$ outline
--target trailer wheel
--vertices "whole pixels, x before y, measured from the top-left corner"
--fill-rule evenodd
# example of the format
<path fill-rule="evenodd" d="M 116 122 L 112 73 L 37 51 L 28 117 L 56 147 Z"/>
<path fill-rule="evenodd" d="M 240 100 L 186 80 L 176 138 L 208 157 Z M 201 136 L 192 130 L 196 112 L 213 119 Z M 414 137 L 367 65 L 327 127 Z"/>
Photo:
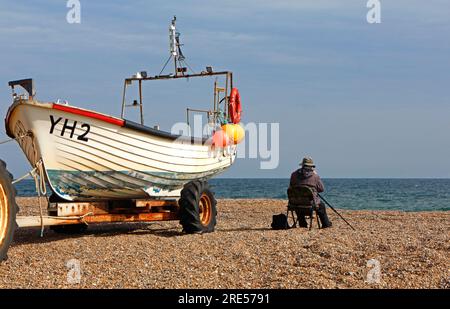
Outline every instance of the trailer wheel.
<path fill-rule="evenodd" d="M 12 241 L 15 231 L 17 227 L 16 219 L 16 215 L 19 210 L 15 200 L 16 194 L 16 189 L 12 184 L 13 176 L 7 171 L 5 162 L 0 159 L 0 261 L 6 260 L 7 256 L 7 252 Z"/>
<path fill-rule="evenodd" d="M 197 181 L 192 181 L 185 185 L 181 192 L 181 196 L 179 200 L 179 208 L 180 223 L 183 227 L 183 230 L 187 233 L 204 233 L 213 232 L 216 224 L 216 217 L 217 213 L 216 206 L 217 202 L 211 190 L 210 190 L 207 182 Z"/>

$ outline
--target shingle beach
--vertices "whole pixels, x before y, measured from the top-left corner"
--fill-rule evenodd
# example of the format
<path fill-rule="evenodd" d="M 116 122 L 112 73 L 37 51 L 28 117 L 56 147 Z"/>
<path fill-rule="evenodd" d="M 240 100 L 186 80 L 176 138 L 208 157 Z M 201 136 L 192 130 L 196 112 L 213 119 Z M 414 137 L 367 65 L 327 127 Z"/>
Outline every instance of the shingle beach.
<path fill-rule="evenodd" d="M 329 209 L 328 211 L 334 227 L 320 231 L 315 227 L 310 231 L 300 228 L 277 231 L 270 229 L 272 216 L 285 210 L 286 200 L 248 200 L 218 200 L 218 222 L 215 233 L 196 235 L 184 235 L 177 221 L 133 224 L 113 224 L 91 225 L 85 234 L 73 236 L 59 235 L 46 228 L 44 238 L 39 238 L 39 229 L 23 229 L 17 231 L 6 261 L 0 265 L 0 288 L 450 288 L 450 212 L 352 211 L 339 210 L 357 230 L 353 231 Z M 18 198 L 18 203 L 21 208 L 20 215 L 36 214 L 36 198 Z M 70 283 L 67 279 L 69 270 L 67 263 L 74 259 L 80 263 L 81 277 L 79 283 Z M 379 277 L 373 275 L 379 266 Z"/>

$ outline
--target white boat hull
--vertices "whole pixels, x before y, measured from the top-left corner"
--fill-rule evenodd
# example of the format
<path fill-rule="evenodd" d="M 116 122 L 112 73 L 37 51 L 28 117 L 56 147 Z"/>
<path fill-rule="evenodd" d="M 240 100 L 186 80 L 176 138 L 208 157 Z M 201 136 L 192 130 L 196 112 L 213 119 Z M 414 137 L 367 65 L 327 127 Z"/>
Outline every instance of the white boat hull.
<path fill-rule="evenodd" d="M 187 182 L 198 179 L 205 180 L 218 174 L 233 164 L 236 154 L 236 145 L 220 149 L 214 147 L 209 143 L 194 141 L 189 138 L 176 138 L 165 132 L 146 128 L 124 120 L 76 108 L 50 103 L 38 103 L 34 101 L 18 101 L 11 106 L 6 119 L 6 126 L 9 135 L 16 138 L 32 166 L 42 159 L 48 182 L 55 193 L 66 200 L 115 199 L 146 198 L 150 195 L 157 196 L 163 192 L 181 189 Z M 20 137 L 30 132 L 32 136 Z"/>

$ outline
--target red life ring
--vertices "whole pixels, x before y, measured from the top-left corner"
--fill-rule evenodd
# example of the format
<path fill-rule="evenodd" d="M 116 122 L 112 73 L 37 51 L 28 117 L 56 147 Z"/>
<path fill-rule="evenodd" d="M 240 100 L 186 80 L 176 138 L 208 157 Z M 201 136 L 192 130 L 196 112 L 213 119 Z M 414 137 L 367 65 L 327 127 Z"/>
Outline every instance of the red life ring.
<path fill-rule="evenodd" d="M 229 101 L 229 112 L 231 121 L 235 124 L 239 123 L 241 119 L 241 111 L 242 113 L 241 101 L 239 92 L 237 88 L 232 88 Z"/>

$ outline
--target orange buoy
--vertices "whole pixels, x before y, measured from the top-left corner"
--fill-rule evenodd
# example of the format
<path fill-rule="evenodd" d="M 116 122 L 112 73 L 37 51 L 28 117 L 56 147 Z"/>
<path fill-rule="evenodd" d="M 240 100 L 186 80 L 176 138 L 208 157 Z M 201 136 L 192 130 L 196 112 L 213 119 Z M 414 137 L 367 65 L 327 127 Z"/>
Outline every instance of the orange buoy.
<path fill-rule="evenodd" d="M 226 124 L 222 126 L 222 130 L 225 131 L 229 139 L 233 144 L 237 144 L 241 142 L 244 138 L 245 136 L 245 132 L 241 125 L 237 124 Z"/>
<path fill-rule="evenodd" d="M 229 138 L 227 134 L 224 130 L 218 130 L 213 134 L 212 141 L 212 145 L 217 146 L 215 147 L 223 148 L 227 146 L 230 142 Z"/>

